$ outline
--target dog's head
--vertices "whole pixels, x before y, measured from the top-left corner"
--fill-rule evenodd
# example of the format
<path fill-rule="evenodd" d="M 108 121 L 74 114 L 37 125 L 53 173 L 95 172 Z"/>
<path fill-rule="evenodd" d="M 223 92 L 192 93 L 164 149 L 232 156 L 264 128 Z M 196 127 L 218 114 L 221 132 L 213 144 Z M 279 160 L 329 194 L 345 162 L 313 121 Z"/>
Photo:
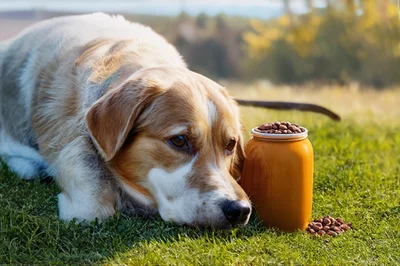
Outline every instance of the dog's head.
<path fill-rule="evenodd" d="M 153 68 L 139 71 L 117 88 L 107 93 L 92 106 L 86 117 L 89 131 L 99 151 L 114 171 L 127 193 L 142 203 L 156 207 L 164 220 L 181 224 L 220 227 L 227 227 L 238 224 L 246 224 L 250 216 L 251 206 L 248 197 L 236 181 L 240 178 L 241 170 L 244 158 L 242 137 L 237 105 L 230 97 L 225 89 L 214 82 L 200 75 L 185 69 Z"/>

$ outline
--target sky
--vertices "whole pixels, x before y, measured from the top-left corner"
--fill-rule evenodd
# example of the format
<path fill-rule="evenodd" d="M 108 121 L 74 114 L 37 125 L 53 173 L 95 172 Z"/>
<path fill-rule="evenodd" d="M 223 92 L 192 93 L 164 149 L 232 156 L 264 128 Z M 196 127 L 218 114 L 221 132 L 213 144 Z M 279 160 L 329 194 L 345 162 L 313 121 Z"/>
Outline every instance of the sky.
<path fill-rule="evenodd" d="M 280 15 L 283 11 L 283 0 L 219 0 L 80 0 L 0 0 L 0 11 L 15 10 L 40 9 L 59 11 L 66 11 L 93 12 L 97 11 L 106 12 L 124 12 L 145 14 L 174 16 L 184 11 L 192 15 L 196 15 L 203 12 L 209 15 L 214 15 L 220 13 L 224 13 L 230 15 L 237 15 L 247 17 L 254 17 L 266 19 Z M 291 10 L 297 13 L 303 13 L 307 11 L 305 0 L 290 0 Z M 313 0 L 315 6 L 323 6 L 325 2 L 324 0 Z"/>

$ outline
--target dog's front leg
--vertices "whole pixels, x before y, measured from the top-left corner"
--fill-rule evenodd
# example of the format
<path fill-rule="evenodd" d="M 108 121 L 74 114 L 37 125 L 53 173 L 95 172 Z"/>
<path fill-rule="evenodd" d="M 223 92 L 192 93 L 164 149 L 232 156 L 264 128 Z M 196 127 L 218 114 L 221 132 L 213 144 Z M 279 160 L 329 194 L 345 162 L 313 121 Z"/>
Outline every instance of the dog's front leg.
<path fill-rule="evenodd" d="M 62 191 L 58 196 L 59 216 L 61 220 L 69 221 L 75 218 L 78 222 L 87 221 L 91 221 L 97 218 L 102 221 L 115 213 L 115 187 L 112 180 L 104 166 L 104 164 L 88 142 L 86 138 L 80 137 L 64 147 L 59 154 L 52 167 L 53 173 Z"/>

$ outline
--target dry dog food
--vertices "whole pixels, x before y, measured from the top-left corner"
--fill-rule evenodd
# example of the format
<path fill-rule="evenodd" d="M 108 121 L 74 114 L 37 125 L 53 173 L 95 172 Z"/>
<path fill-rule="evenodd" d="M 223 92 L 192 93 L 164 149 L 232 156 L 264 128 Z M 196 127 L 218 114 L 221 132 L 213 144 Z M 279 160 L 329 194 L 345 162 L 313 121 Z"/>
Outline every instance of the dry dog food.
<path fill-rule="evenodd" d="M 296 134 L 301 133 L 306 131 L 307 130 L 303 127 L 296 125 L 298 124 L 288 122 L 286 121 L 278 122 L 277 120 L 277 122 L 265 124 L 262 124 L 255 129 L 253 129 L 257 132 L 272 134 Z"/>
<path fill-rule="evenodd" d="M 309 223 L 307 228 L 306 231 L 311 234 L 315 235 L 319 235 L 321 236 L 326 235 L 335 236 L 340 234 L 352 228 L 352 223 L 346 223 L 343 219 L 339 218 L 334 218 L 330 216 L 325 216 L 325 217 L 317 219 L 316 219 L 312 222 Z"/>

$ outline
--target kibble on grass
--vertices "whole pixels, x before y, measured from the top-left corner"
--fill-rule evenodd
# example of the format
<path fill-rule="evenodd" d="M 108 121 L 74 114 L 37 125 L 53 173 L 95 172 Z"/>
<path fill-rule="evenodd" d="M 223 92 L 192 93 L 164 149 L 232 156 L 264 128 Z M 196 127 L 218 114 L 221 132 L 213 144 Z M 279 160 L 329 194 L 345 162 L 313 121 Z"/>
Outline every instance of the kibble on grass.
<path fill-rule="evenodd" d="M 339 218 L 334 218 L 330 216 L 326 216 L 321 218 L 316 219 L 312 222 L 309 223 L 307 228 L 306 231 L 311 234 L 316 235 L 327 235 L 334 236 L 339 235 L 352 228 L 352 223 L 346 223 L 343 219 Z"/>

